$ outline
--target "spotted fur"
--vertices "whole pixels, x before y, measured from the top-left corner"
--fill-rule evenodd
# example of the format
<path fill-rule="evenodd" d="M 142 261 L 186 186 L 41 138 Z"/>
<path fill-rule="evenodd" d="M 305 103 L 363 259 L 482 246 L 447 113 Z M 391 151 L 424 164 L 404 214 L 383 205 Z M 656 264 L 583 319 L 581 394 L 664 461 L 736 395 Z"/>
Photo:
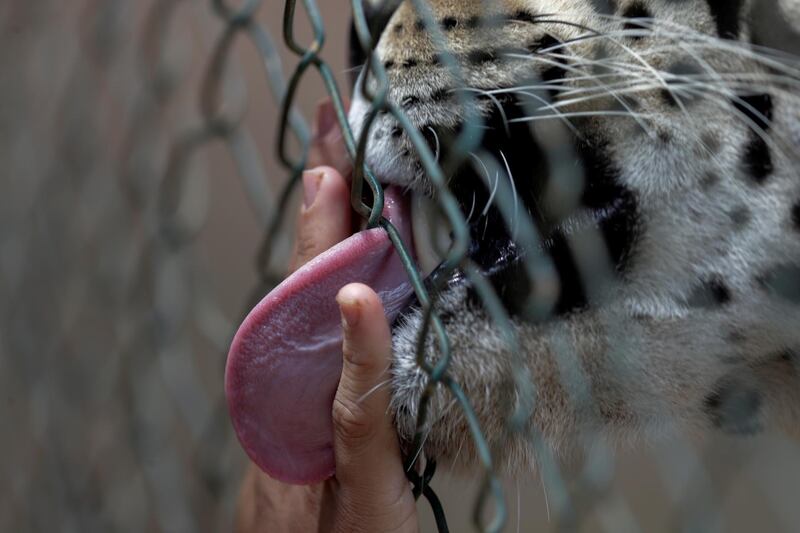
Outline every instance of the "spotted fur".
<path fill-rule="evenodd" d="M 447 45 L 461 65 L 465 86 L 458 87 L 411 3 L 402 2 L 380 35 L 377 53 L 391 81 L 390 100 L 400 107 L 443 159 L 446 141 L 463 127 L 464 111 L 456 97 L 460 90 L 470 90 L 489 127 L 485 134 L 497 154 L 506 148 L 527 156 L 507 164 L 517 192 L 544 240 L 541 250 L 523 249 L 505 218 L 492 206 L 472 229 L 471 259 L 488 276 L 509 315 L 520 349 L 513 350 L 461 271 L 443 283 L 439 307 L 454 353 L 448 374 L 466 390 L 496 457 L 511 469 L 533 465 L 539 435 L 556 451 L 600 437 L 625 439 L 671 431 L 719 431 L 747 435 L 771 428 L 800 435 L 800 386 L 796 354 L 800 348 L 800 64 L 795 55 L 797 10 L 791 2 L 769 2 L 771 10 L 751 0 L 503 0 L 434 0 L 429 2 Z M 413 304 L 394 326 L 393 407 L 399 432 L 407 443 L 413 438 L 418 404 L 427 379 L 414 360 L 422 312 Z M 433 189 L 406 134 L 389 114 L 382 114 L 371 128 L 367 162 L 381 179 L 428 195 Z M 434 392 L 425 433 L 425 454 L 457 464 L 472 465 L 477 457 L 463 413 L 442 386 Z M 449 184 L 467 214 L 490 200 L 478 170 L 455 172 Z M 528 294 L 551 295 L 553 315 L 547 320 L 530 318 Z M 524 260 L 544 250 L 553 276 L 530 280 Z M 528 399 L 519 382 L 532 383 L 533 400 L 525 424 L 510 431 L 510 415 Z M 360 132 L 368 105 L 356 89 L 351 114 L 352 125 Z M 578 174 L 577 195 L 559 196 L 559 182 Z M 787 37 L 778 43 L 767 29 L 780 27 Z M 434 337 L 427 344 L 430 354 L 437 354 Z M 785 43 L 785 51 L 763 49 Z"/>

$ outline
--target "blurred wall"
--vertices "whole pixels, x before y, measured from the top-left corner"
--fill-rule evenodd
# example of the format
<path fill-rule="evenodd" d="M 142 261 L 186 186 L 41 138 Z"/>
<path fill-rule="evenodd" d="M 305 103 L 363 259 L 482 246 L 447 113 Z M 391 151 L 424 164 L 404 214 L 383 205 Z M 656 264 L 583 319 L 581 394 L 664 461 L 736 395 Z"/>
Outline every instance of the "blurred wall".
<path fill-rule="evenodd" d="M 222 392 L 222 371 L 228 342 L 257 283 L 255 261 L 270 210 L 287 175 L 274 157 L 278 108 L 268 86 L 263 56 L 245 35 L 237 36 L 212 84 L 205 81 L 206 71 L 226 27 L 209 2 L 170 0 L 82 0 L 73 2 L 13 0 L 0 4 L 0 282 L 0 425 L 0 531 L 225 531 L 229 526 L 244 457 L 229 427 Z M 600 450 L 600 460 L 564 465 L 563 484 L 586 531 L 800 531 L 800 510 L 794 501 L 800 485 L 800 455 L 795 444 L 776 438 L 689 443 L 681 439 L 611 456 Z M 557 530 L 561 490 L 545 486 L 535 474 L 506 482 L 510 531 Z M 454 476 L 443 471 L 434 479 L 454 531 L 468 530 L 479 475 Z M 325 55 L 345 88 L 346 1 L 319 1 L 328 29 Z M 236 132 L 217 137 L 203 120 L 202 96 L 219 88 L 222 116 L 236 119 Z M 314 73 L 303 80 L 297 106 L 310 121 L 316 102 L 325 95 Z M 282 2 L 267 0 L 256 18 L 280 46 Z M 273 262 L 274 273 L 282 273 L 290 239 L 286 236 Z M 432 531 L 431 515 L 423 504 L 423 530 Z M 286 74 L 296 61 L 281 48 Z M 298 34 L 307 41 L 309 30 L 301 21 Z"/>

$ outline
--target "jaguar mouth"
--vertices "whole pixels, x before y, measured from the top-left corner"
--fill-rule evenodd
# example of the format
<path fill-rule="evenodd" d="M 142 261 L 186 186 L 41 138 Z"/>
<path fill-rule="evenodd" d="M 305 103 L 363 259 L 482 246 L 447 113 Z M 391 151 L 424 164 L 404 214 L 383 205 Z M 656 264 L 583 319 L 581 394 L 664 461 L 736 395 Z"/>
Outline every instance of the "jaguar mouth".
<path fill-rule="evenodd" d="M 491 283 L 511 315 L 521 312 L 528 293 L 529 281 L 523 263 L 527 252 L 526 247 L 515 235 L 522 221 L 531 221 L 547 235 L 554 226 L 552 214 L 542 210 L 542 199 L 548 184 L 547 157 L 525 119 L 529 110 L 525 103 L 510 94 L 501 93 L 494 97 L 479 133 L 481 137 L 477 147 L 460 160 L 457 170 L 450 175 L 448 188 L 458 202 L 469 231 L 470 244 L 467 254 L 470 260 Z M 440 279 L 445 273 L 439 266 L 450 244 L 449 226 L 430 214 L 436 211 L 435 201 L 424 195 L 413 194 L 412 209 L 413 236 L 419 264 L 428 276 L 427 284 L 441 286 L 445 282 L 467 284 L 466 278 L 459 270 L 449 273 L 450 280 Z M 452 161 L 449 149 L 455 145 L 454 138 L 462 133 L 461 128 L 442 131 L 428 126 L 420 129 L 431 133 L 424 136 L 442 162 Z"/>
<path fill-rule="evenodd" d="M 237 436 L 251 459 L 271 476 L 284 482 L 313 483 L 332 476 L 334 465 L 330 411 L 341 369 L 341 326 L 334 295 L 347 283 L 361 282 L 373 287 L 383 302 L 388 319 L 392 321 L 413 302 L 413 291 L 401 261 L 384 230 L 379 228 L 359 232 L 325 252 L 298 270 L 267 295 L 247 316 L 234 337 L 227 360 L 225 382 L 229 410 Z M 505 227 L 492 205 L 491 177 L 477 173 L 475 165 L 464 165 L 451 178 L 455 195 L 469 221 L 472 243 L 469 256 L 489 274 L 516 260 L 518 254 L 507 232 L 497 229 Z M 394 185 L 385 188 L 384 216 L 396 227 L 405 243 L 421 258 L 423 273 L 435 278 L 440 270 L 436 267 L 440 254 L 431 238 L 431 218 L 421 215 L 426 202 Z M 524 144 L 514 147 L 506 116 L 497 132 L 490 128 L 483 144 L 484 151 L 500 156 L 508 173 L 521 172 L 519 160 Z M 440 252 L 447 247 L 447 242 L 439 242 Z M 440 231 L 438 235 L 446 241 L 449 235 Z"/>
<path fill-rule="evenodd" d="M 351 282 L 365 283 L 378 293 L 389 319 L 394 319 L 413 291 L 401 263 L 384 229 L 377 228 L 358 232 L 320 255 L 296 271 L 262 299 L 244 320 L 233 340 L 226 363 L 225 388 L 231 419 L 240 442 L 251 459 L 271 477 L 288 483 L 309 484 L 324 480 L 334 473 L 331 408 L 341 372 L 341 324 L 335 297 L 340 288 Z M 396 187 L 386 189 L 384 214 L 396 227 L 404 241 L 411 242 L 408 200 L 401 195 Z"/>

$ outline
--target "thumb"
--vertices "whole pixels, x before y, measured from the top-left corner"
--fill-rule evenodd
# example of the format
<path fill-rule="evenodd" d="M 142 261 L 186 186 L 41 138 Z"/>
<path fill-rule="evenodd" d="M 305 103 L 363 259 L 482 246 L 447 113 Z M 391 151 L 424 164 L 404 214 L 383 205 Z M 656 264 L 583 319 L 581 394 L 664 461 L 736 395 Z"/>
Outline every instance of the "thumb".
<path fill-rule="evenodd" d="M 349 186 L 339 172 L 330 167 L 320 167 L 304 172 L 302 176 L 304 204 L 298 220 L 296 245 L 294 255 L 290 265 L 290 271 L 293 271 L 350 235 L 350 197 Z"/>
<path fill-rule="evenodd" d="M 347 507 L 363 510 L 365 515 L 395 517 L 403 510 L 414 509 L 414 502 L 403 468 L 397 435 L 389 412 L 390 390 L 388 381 L 391 350 L 390 332 L 382 304 L 374 291 L 364 284 L 350 284 L 341 289 L 337 296 L 342 316 L 344 337 L 343 346 L 344 352 L 342 374 L 333 404 L 334 448 L 336 463 L 336 477 L 342 498 L 347 499 Z"/>

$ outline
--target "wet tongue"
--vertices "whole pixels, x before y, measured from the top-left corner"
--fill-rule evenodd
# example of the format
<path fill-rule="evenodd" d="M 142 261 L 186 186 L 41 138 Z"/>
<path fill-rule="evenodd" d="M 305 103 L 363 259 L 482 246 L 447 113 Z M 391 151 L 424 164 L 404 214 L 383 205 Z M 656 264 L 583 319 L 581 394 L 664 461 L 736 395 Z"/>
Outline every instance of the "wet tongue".
<path fill-rule="evenodd" d="M 266 296 L 247 316 L 234 337 L 227 359 L 225 385 L 230 414 L 239 440 L 249 457 L 270 476 L 284 482 L 308 484 L 326 479 L 334 473 L 331 409 L 341 370 L 341 324 L 335 296 L 340 288 L 351 282 L 365 283 L 376 291 L 384 304 L 388 320 L 393 320 L 407 301 L 412 291 L 403 267 L 384 230 L 378 228 L 359 232 L 331 248 L 299 269 Z M 405 243 L 412 243 L 408 205 L 394 187 L 386 190 L 384 214 L 400 231 Z"/>

